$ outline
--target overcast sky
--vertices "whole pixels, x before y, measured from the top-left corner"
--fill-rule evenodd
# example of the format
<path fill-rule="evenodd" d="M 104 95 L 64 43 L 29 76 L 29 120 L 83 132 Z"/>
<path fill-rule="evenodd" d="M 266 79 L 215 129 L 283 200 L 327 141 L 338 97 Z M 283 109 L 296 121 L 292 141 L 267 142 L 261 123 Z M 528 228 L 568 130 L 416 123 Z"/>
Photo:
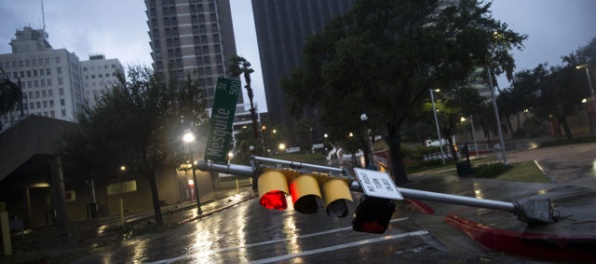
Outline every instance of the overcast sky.
<path fill-rule="evenodd" d="M 77 54 L 81 60 L 86 60 L 90 54 L 104 54 L 108 59 L 117 58 L 125 65 L 151 65 L 147 20 L 144 1 L 140 0 L 114 0 L 92 1 L 62 0 L 45 0 L 44 4 L 46 29 L 49 35 L 49 41 L 53 48 L 64 48 Z M 495 0 L 492 9 L 495 18 L 509 24 L 510 28 L 520 33 L 529 35 L 523 51 L 513 51 L 518 69 L 531 69 L 544 61 L 552 65 L 562 64 L 560 57 L 570 53 L 585 45 L 596 36 L 596 0 Z M 257 103 L 261 111 L 265 109 L 265 103 L 256 38 L 254 28 L 250 0 L 230 0 L 231 4 L 236 40 L 237 52 L 251 62 L 255 71 L 253 79 Z M 0 54 L 11 53 L 9 43 L 14 37 L 15 30 L 25 27 L 42 28 L 41 0 L 22 0 L 16 1 L 0 0 Z M 499 85 L 504 88 L 509 86 L 503 78 L 499 78 Z"/>

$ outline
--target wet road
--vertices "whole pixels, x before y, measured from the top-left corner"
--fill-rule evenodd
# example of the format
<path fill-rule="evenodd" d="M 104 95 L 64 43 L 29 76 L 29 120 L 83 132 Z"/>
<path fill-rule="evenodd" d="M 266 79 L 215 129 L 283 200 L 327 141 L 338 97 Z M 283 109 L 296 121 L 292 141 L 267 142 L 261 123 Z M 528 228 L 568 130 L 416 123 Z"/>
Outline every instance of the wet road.
<path fill-rule="evenodd" d="M 284 211 L 270 211 L 260 207 L 256 200 L 252 199 L 220 212 L 157 233 L 147 234 L 116 242 L 112 246 L 100 248 L 98 253 L 76 263 L 334 263 L 338 262 L 357 263 L 479 263 L 539 263 L 504 255 L 482 248 L 462 233 L 443 222 L 443 215 L 456 211 L 468 209 L 453 205 L 433 204 L 435 215 L 404 215 L 403 204 L 395 213 L 389 230 L 382 235 L 359 233 L 351 230 L 351 217 L 336 219 L 326 216 L 321 207 L 319 213 L 311 215 L 300 214 L 291 209 Z M 574 187 L 543 185 L 511 185 L 487 179 L 462 179 L 455 177 L 445 177 L 439 182 L 417 178 L 415 182 L 423 189 L 474 197 L 504 200 L 512 200 L 541 193 L 552 194 L 555 201 L 563 203 L 569 193 L 577 193 L 576 186 L 585 184 L 584 179 L 594 179 L 593 161 L 595 157 L 596 144 L 511 153 L 510 161 L 535 160 L 542 164 L 555 184 L 573 183 Z M 561 221 L 555 228 L 559 229 L 579 225 L 570 221 Z M 504 220 L 516 230 L 518 223 L 509 214 Z M 476 217 L 493 214 L 495 211 L 473 211 Z M 562 170 L 581 170 L 568 174 L 575 177 L 566 179 Z M 574 215 L 577 213 L 562 211 L 563 215 Z M 192 217 L 193 210 L 188 210 L 188 218 Z"/>
<path fill-rule="evenodd" d="M 526 263 L 518 259 L 485 250 L 473 245 L 473 241 L 459 234 L 473 249 L 463 252 L 449 250 L 431 234 L 410 219 L 399 215 L 402 210 L 397 210 L 387 232 L 381 235 L 352 232 L 351 217 L 335 219 L 329 217 L 321 210 L 316 214 L 308 215 L 297 213 L 291 208 L 285 211 L 270 211 L 261 207 L 256 200 L 252 199 L 220 212 L 208 216 L 200 220 L 191 221 L 160 233 L 147 234 L 116 242 L 112 245 L 98 249 L 93 255 L 75 263 L 261 263 L 417 263 L 459 263 L 466 262 L 475 263 L 485 260 L 490 260 L 494 263 Z M 193 214 L 195 210 L 188 210 L 187 214 Z"/>
<path fill-rule="evenodd" d="M 188 222 L 174 229 L 158 234 L 150 234 L 119 242 L 103 252 L 102 257 L 88 259 L 81 263 L 297 263 L 320 263 L 332 261 L 351 262 L 356 259 L 364 261 L 390 257 L 404 250 L 418 250 L 431 247 L 427 241 L 432 241 L 432 236 L 406 218 L 394 218 L 388 231 L 382 235 L 376 235 L 354 232 L 351 227 L 351 218 L 335 219 L 328 217 L 321 210 L 316 214 L 308 215 L 297 213 L 293 210 L 279 211 L 270 211 L 260 207 L 254 199 L 200 220 Z"/>

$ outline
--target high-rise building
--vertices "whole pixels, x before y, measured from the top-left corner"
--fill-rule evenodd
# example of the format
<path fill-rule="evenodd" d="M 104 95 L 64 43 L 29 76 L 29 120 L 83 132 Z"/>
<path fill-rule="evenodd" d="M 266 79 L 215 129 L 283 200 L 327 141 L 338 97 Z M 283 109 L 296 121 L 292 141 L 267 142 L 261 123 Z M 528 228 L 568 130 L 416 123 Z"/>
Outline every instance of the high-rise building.
<path fill-rule="evenodd" d="M 23 95 L 23 108 L 0 117 L 1 122 L 4 128 L 21 119 L 24 115 L 33 114 L 65 120 L 74 121 L 75 115 L 83 102 L 83 87 L 81 82 L 79 57 L 65 49 L 53 49 L 48 41 L 48 34 L 42 29 L 35 30 L 30 27 L 24 27 L 23 30 L 16 30 L 16 38 L 11 40 L 12 54 L 0 54 L 0 66 L 12 83 L 20 83 Z"/>
<path fill-rule="evenodd" d="M 252 0 L 252 4 L 259 50 L 267 104 L 272 122 L 282 125 L 288 129 L 293 130 L 295 123 L 288 111 L 286 96 L 281 86 L 282 77 L 289 77 L 294 68 L 301 66 L 302 62 L 302 48 L 308 37 L 322 31 L 328 22 L 335 18 L 348 12 L 355 0 L 277 0 L 273 1 L 263 0 Z M 312 111 L 306 111 L 305 117 L 314 121 L 314 141 L 320 136 L 320 129 Z"/>
<path fill-rule="evenodd" d="M 112 86 L 118 83 L 117 77 L 118 73 L 124 75 L 124 68 L 118 59 L 105 59 L 105 55 L 91 55 L 87 61 L 81 61 L 81 67 L 82 71 L 81 76 L 83 81 L 84 99 L 87 104 L 94 108 L 96 104 L 96 100 L 101 94 Z"/>
<path fill-rule="evenodd" d="M 229 63 L 229 58 L 236 53 L 234 34 L 229 0 L 145 0 L 147 9 L 150 43 L 152 50 L 153 66 L 156 72 L 162 72 L 168 79 L 172 73 L 181 81 L 187 72 L 197 72 L 209 107 L 212 106 L 217 78 L 226 75 L 226 64 Z M 239 96 L 239 101 L 242 102 L 242 96 Z"/>

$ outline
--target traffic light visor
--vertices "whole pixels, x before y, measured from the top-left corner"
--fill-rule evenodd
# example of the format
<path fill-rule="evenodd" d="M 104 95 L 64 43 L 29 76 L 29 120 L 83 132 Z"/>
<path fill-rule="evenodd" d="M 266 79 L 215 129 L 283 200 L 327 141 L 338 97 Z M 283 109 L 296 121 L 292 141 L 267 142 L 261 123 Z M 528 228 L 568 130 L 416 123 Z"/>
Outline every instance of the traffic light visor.
<path fill-rule="evenodd" d="M 344 180 L 335 179 L 331 179 L 323 184 L 323 190 L 326 212 L 329 216 L 338 218 L 347 216 L 348 212 L 346 200 L 353 201 L 348 185 Z"/>
<path fill-rule="evenodd" d="M 318 208 L 317 199 L 322 197 L 318 182 L 316 178 L 310 175 L 300 175 L 293 180 L 290 186 L 290 191 L 294 205 L 294 209 L 299 212 L 309 214 L 316 213 Z"/>
<path fill-rule="evenodd" d="M 287 208 L 286 195 L 289 193 L 288 188 L 286 177 L 282 172 L 278 171 L 267 171 L 259 176 L 258 181 L 258 188 L 260 199 L 259 201 L 262 206 L 268 209 L 279 210 L 284 210 Z"/>

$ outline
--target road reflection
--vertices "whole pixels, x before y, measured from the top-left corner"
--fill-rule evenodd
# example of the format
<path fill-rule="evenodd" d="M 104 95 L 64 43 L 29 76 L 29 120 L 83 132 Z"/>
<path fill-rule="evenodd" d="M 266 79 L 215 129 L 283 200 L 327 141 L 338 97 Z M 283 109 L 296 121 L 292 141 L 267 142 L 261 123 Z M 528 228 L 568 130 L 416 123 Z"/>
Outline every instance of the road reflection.
<path fill-rule="evenodd" d="M 286 217 L 283 223 L 283 231 L 286 238 L 285 242 L 286 250 L 286 254 L 291 254 L 301 252 L 302 250 L 298 242 L 298 238 L 299 234 L 298 230 L 296 226 L 296 221 L 294 212 Z M 303 263 L 301 262 L 294 262 L 297 263 Z"/>

